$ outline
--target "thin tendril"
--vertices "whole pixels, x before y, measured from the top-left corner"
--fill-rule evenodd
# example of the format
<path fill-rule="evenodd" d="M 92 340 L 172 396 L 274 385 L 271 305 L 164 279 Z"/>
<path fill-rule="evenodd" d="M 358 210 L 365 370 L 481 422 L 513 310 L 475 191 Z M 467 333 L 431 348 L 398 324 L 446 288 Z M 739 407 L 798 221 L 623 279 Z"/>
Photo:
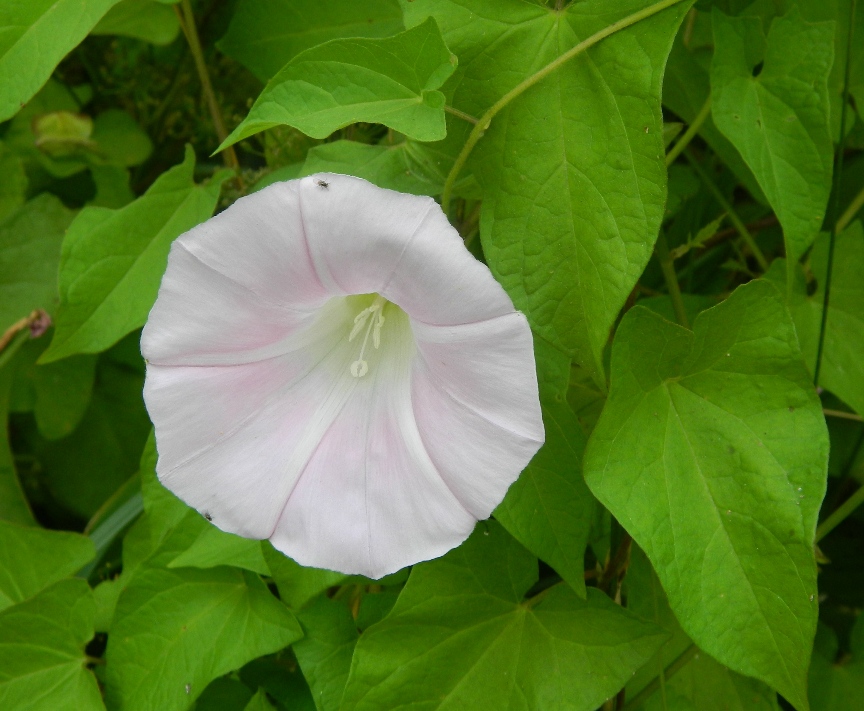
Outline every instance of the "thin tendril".
<path fill-rule="evenodd" d="M 856 0 L 851 0 L 846 58 L 844 72 L 844 84 L 841 113 L 840 128 L 840 141 L 835 166 L 836 185 L 831 214 L 833 224 L 829 236 L 829 242 L 822 310 L 816 358 L 814 368 L 814 386 L 818 387 L 822 361 L 827 325 L 836 238 L 840 225 L 838 217 L 840 212 L 840 189 L 842 182 L 843 161 L 846 141 L 845 129 L 846 125 L 846 111 L 848 103 L 852 53 L 856 4 Z"/>

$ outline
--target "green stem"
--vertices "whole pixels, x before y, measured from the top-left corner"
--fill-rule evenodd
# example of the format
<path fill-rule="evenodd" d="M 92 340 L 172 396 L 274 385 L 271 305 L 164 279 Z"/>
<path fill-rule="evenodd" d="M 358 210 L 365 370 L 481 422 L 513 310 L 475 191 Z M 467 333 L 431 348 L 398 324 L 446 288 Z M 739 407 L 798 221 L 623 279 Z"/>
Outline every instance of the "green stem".
<path fill-rule="evenodd" d="M 681 291 L 665 234 L 661 231 L 655 245 L 655 251 L 659 262 L 678 323 L 685 328 L 689 328 L 689 321 L 687 317 Z"/>
<path fill-rule="evenodd" d="M 829 409 L 825 408 L 822 413 L 826 416 L 833 417 L 861 422 L 864 420 L 861 416 L 854 413 L 839 410 Z"/>
<path fill-rule="evenodd" d="M 836 509 L 817 527 L 815 538 L 817 543 L 856 510 L 858 506 L 864 503 L 864 486 L 861 486 L 842 504 Z"/>
<path fill-rule="evenodd" d="M 601 30 L 572 48 L 523 81 L 504 95 L 481 116 L 456 159 L 446 179 L 443 190 L 441 203 L 445 214 L 447 213 L 453 187 L 460 172 L 472 150 L 488 128 L 495 115 L 517 97 L 549 75 L 565 63 L 616 32 L 683 1 L 684 0 L 663 0 L 622 19 Z"/>
<path fill-rule="evenodd" d="M 678 141 L 666 155 L 666 167 L 670 166 L 674 161 L 683 151 L 697 134 L 702 125 L 710 114 L 711 104 L 711 97 L 710 93 L 704 104 L 694 119 L 685 132 Z"/>
<path fill-rule="evenodd" d="M 829 236 L 829 242 L 820 326 L 816 357 L 814 368 L 814 386 L 818 387 L 829 312 L 829 306 L 836 238 L 839 226 L 838 213 L 846 137 L 845 132 L 849 90 L 856 4 L 856 0 L 851 0 L 843 89 L 841 108 L 840 133 L 840 144 L 838 148 L 834 173 L 836 177 L 835 196 L 831 212 L 834 219 L 834 224 Z"/>
<path fill-rule="evenodd" d="M 688 149 L 683 154 L 700 178 L 726 213 L 735 228 L 747 244 L 763 272 L 767 271 L 769 267 L 767 260 L 753 237 L 730 203 L 704 169 L 691 154 Z"/>
<path fill-rule="evenodd" d="M 835 226 L 835 230 L 837 234 L 843 232 L 856 215 L 861 208 L 864 207 L 864 189 L 863 187 L 844 212 L 838 219 Z"/>
<path fill-rule="evenodd" d="M 444 110 L 449 113 L 468 122 L 476 125 L 478 123 L 478 119 L 468 114 L 448 105 L 444 105 Z"/>
<path fill-rule="evenodd" d="M 662 678 L 667 681 L 685 666 L 698 654 L 699 650 L 695 644 L 691 644 L 688 648 L 683 651 L 671 664 L 666 667 L 662 674 Z M 637 694 L 631 698 L 622 711 L 634 711 L 657 690 L 660 685 L 660 677 L 656 677 Z"/>
<path fill-rule="evenodd" d="M 174 5 L 174 9 L 190 48 L 217 136 L 220 144 L 224 142 L 228 135 L 208 72 L 200 40 L 189 0 L 181 0 L 181 9 Z M 235 169 L 239 167 L 239 162 L 232 145 L 222 151 L 224 163 L 228 168 Z"/>

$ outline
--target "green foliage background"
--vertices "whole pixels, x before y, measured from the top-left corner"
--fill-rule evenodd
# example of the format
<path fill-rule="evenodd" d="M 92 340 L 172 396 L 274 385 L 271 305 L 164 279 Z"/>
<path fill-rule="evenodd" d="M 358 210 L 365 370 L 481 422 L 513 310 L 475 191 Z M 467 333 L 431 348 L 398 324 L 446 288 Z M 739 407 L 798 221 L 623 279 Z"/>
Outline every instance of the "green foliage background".
<path fill-rule="evenodd" d="M 864 518 L 864 228 L 864 9 L 853 0 L 332 0 L 181 0 L 0 0 L 0 448 L 0 708 L 148 711 L 486 709 L 594 711 L 849 710 L 864 708 Z M 144 368 L 137 344 L 174 239 L 242 196 L 271 183 L 325 171 L 357 175 L 385 188 L 437 197 L 473 254 L 485 261 L 532 324 L 547 441 L 496 511 L 466 543 L 443 557 L 376 581 L 301 567 L 268 545 L 220 532 L 155 480 L 155 446 L 141 396 Z"/>

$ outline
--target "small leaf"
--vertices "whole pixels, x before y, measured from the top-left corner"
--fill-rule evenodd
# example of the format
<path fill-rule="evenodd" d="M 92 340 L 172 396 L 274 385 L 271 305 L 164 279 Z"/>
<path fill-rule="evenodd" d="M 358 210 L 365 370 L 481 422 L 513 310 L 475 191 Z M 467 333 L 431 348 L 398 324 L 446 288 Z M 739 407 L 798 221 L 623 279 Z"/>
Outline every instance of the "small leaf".
<path fill-rule="evenodd" d="M 439 140 L 445 136 L 444 95 L 437 90 L 454 71 L 455 59 L 448 50 L 434 21 L 430 20 L 420 26 L 392 37 L 381 39 L 337 39 L 305 51 L 295 57 L 269 82 L 246 118 L 220 146 L 220 150 L 256 133 L 281 124 L 293 126 L 313 138 L 325 138 L 334 131 L 354 122 L 382 123 L 395 130 L 422 141 Z"/>
<path fill-rule="evenodd" d="M 85 536 L 69 532 L 27 527 L 8 522 L 0 521 L 0 610 L 28 599 L 54 583 L 76 572 L 94 557 L 95 552 L 92 542 Z"/>
<path fill-rule="evenodd" d="M 612 385 L 606 406 L 587 446 L 585 457 L 585 481 L 649 556 L 682 627 L 700 647 L 731 669 L 767 682 L 800 709 L 806 709 L 806 674 L 817 616 L 814 533 L 827 475 L 828 439 L 821 407 L 802 361 L 793 324 L 776 289 L 762 280 L 739 287 L 727 301 L 698 315 L 692 333 L 638 306 L 628 312 L 618 329 L 612 351 Z"/>
<path fill-rule="evenodd" d="M 106 700 L 109 706 L 122 708 L 127 711 L 180 711 L 201 694 L 209 682 L 255 658 L 281 649 L 303 635 L 294 617 L 268 590 L 255 574 L 223 567 L 208 570 L 149 568 L 138 573 L 120 595 L 115 612 L 106 655 Z"/>
<path fill-rule="evenodd" d="M 241 0 L 235 9 L 227 34 L 216 43 L 219 49 L 251 70 L 259 79 L 266 82 L 299 53 L 328 41 L 341 38 L 384 37 L 396 34 L 404 29 L 397 0 L 365 0 L 361 3 L 351 0 L 330 0 L 326 2 L 298 3 L 288 0 Z"/>
<path fill-rule="evenodd" d="M 593 711 L 620 688 L 661 645 L 666 635 L 652 624 L 638 620 L 597 590 L 589 589 L 587 600 L 580 600 L 567 585 L 556 585 L 531 601 L 523 602 L 524 593 L 537 579 L 537 561 L 495 522 L 480 523 L 466 543 L 440 559 L 416 565 L 390 616 L 363 632 L 357 644 L 342 705 L 343 711 L 431 708 L 446 710 L 473 709 L 542 708 Z"/>
<path fill-rule="evenodd" d="M 817 236 L 823 220 L 831 187 L 833 148 L 829 126 L 828 78 L 834 58 L 834 24 L 829 22 L 809 23 L 803 20 L 798 9 L 794 7 L 787 15 L 773 20 L 766 40 L 762 39 L 760 17 L 730 18 L 715 8 L 712 15 L 715 50 L 711 71 L 712 113 L 717 126 L 736 147 L 755 176 L 783 226 L 788 259 L 796 262 Z M 754 66 L 762 58 L 753 53 L 765 41 L 764 65 L 757 77 L 753 75 Z"/>
<path fill-rule="evenodd" d="M 95 608 L 90 589 L 84 580 L 71 579 L 61 581 L 29 600 L 0 612 L 0 708 L 33 711 L 105 711 L 96 678 L 85 667 L 86 657 L 83 646 L 92 639 Z"/>
<path fill-rule="evenodd" d="M 216 204 L 223 175 L 218 176 L 206 186 L 198 186 L 193 183 L 194 153 L 188 147 L 184 162 L 162 174 L 144 195 L 120 210 L 90 207 L 82 210 L 68 230 L 64 240 L 60 268 L 60 302 L 52 344 L 39 361 L 45 363 L 78 353 L 95 353 L 107 349 L 128 333 L 143 325 L 156 296 L 171 242 L 178 236 L 211 216 Z"/>
<path fill-rule="evenodd" d="M 3 39 L 0 45 L 0 76 L 4 77 L 0 87 L 0 122 L 11 118 L 46 82 L 57 65 L 88 33 L 118 0 L 91 0 L 83 4 L 77 0 L 34 0 L 24 3 L 4 3 L 0 9 L 0 35 Z"/>

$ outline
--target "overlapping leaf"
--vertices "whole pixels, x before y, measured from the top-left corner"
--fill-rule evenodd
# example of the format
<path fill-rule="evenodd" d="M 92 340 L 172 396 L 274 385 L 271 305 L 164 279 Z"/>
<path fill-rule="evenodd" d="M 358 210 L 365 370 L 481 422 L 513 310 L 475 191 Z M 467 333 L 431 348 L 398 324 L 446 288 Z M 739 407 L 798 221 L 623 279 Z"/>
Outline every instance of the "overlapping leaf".
<path fill-rule="evenodd" d="M 836 237 L 835 254 L 820 375 L 820 384 L 835 394 L 859 413 L 864 415 L 864 299 L 864 232 L 861 222 L 856 222 L 844 232 Z M 789 305 L 806 363 L 812 372 L 815 367 L 823 311 L 829 241 L 828 235 L 821 235 L 810 256 L 810 269 L 817 288 L 810 294 L 802 269 L 796 268 L 793 273 L 793 287 L 788 291 Z M 777 260 L 766 277 L 785 289 L 786 282 L 782 260 Z"/>
<path fill-rule="evenodd" d="M 193 183 L 194 155 L 189 147 L 183 163 L 162 174 L 146 193 L 128 206 L 119 210 L 92 207 L 83 209 L 70 227 L 64 240 L 60 268 L 60 301 L 54 338 L 40 362 L 49 362 L 78 353 L 93 353 L 105 350 L 131 331 L 143 325 L 154 301 L 165 265 L 170 244 L 176 237 L 211 216 L 218 198 L 221 183 L 227 176 L 220 174 L 206 185 L 200 186 Z"/>
<path fill-rule="evenodd" d="M 43 86 L 64 56 L 78 44 L 118 0 L 92 0 L 83 4 L 75 0 L 33 0 L 26 2 L 6 2 L 0 8 L 0 76 L 4 77 L 0 85 L 0 122 L 10 118 Z"/>
<path fill-rule="evenodd" d="M 391 614 L 365 631 L 357 644 L 342 705 L 343 711 L 422 708 L 447 710 L 480 708 L 570 711 L 593 711 L 624 684 L 628 677 L 653 654 L 666 637 L 654 625 L 638 620 L 596 590 L 590 590 L 587 600 L 580 600 L 570 588 L 560 584 L 527 603 L 521 599 L 537 577 L 537 562 L 496 523 L 481 523 L 466 543 L 437 561 L 416 565 Z"/>
<path fill-rule="evenodd" d="M 660 97 L 662 73 L 671 43 L 688 3 L 681 3 L 610 36 L 525 92 L 497 115 L 476 149 L 471 166 L 484 191 L 481 233 L 485 255 L 496 276 L 542 337 L 572 355 L 602 382 L 602 352 L 617 314 L 649 259 L 666 200 Z M 592 0 L 571 4 L 562 12 L 515 0 L 420 0 L 403 4 L 409 27 L 430 14 L 438 21 L 450 48 L 460 57 L 460 70 L 451 85 L 455 108 L 479 116 L 513 87 L 582 41 L 615 22 L 650 5 L 642 0 Z"/>
<path fill-rule="evenodd" d="M 48 588 L 32 599 L 0 612 L 0 708 L 34 711 L 98 711 L 105 709 L 95 677 L 85 666 L 84 645 L 92 639 L 95 608 L 89 587 L 84 580 L 63 580 Z"/>
<path fill-rule="evenodd" d="M 576 417 L 566 401 L 570 372 L 570 358 L 538 340 L 535 345 L 546 439 L 545 443 L 519 478 L 508 491 L 504 500 L 494 512 L 495 517 L 510 533 L 533 553 L 553 567 L 581 596 L 585 595 L 584 572 L 584 555 L 596 504 L 582 477 L 581 460 L 585 444 L 585 436 Z"/>
<path fill-rule="evenodd" d="M 70 532 L 33 528 L 0 521 L 0 610 L 24 601 L 56 582 L 76 572 L 94 557 L 94 547 L 89 538 Z"/>
<path fill-rule="evenodd" d="M 384 37 L 396 34 L 404 29 L 397 0 L 369 0 L 359 3 L 354 0 L 333 0 L 317 3 L 297 3 L 290 0 L 243 0 L 237 4 L 228 32 L 218 43 L 220 49 L 246 66 L 263 81 L 267 81 L 295 56 L 301 52 L 333 39 L 367 37 Z"/>
<path fill-rule="evenodd" d="M 797 260 L 815 239 L 821 226 L 830 193 L 833 149 L 829 126 L 828 80 L 834 57 L 834 27 L 832 23 L 807 23 L 796 8 L 773 21 L 766 40 L 762 35 L 761 19 L 757 17 L 730 18 L 716 9 L 712 15 L 715 43 L 715 52 L 711 68 L 712 112 L 716 125 L 735 146 L 754 174 L 784 228 L 787 255 L 791 261 Z M 755 77 L 754 67 L 761 61 L 765 64 Z"/>
<path fill-rule="evenodd" d="M 457 60 L 450 53 L 435 22 L 429 21 L 410 30 L 385 39 L 336 39 L 300 53 L 272 78 L 244 120 L 223 143 L 223 148 L 256 133 L 281 124 L 290 125 L 315 138 L 325 138 L 337 129 L 359 121 L 380 123 L 418 140 L 431 141 L 442 139 L 445 135 L 444 96 L 438 89 L 453 72 Z"/>
<path fill-rule="evenodd" d="M 628 312 L 618 329 L 612 355 L 612 389 L 606 406 L 585 453 L 585 481 L 647 553 L 661 580 L 681 626 L 700 647 L 733 670 L 765 681 L 801 709 L 807 709 L 806 675 L 816 620 L 816 571 L 812 547 L 817 515 L 825 488 L 828 442 L 821 407 L 801 358 L 794 327 L 776 288 L 759 280 L 739 288 L 726 302 L 699 315 L 691 332 L 639 307 Z"/>

